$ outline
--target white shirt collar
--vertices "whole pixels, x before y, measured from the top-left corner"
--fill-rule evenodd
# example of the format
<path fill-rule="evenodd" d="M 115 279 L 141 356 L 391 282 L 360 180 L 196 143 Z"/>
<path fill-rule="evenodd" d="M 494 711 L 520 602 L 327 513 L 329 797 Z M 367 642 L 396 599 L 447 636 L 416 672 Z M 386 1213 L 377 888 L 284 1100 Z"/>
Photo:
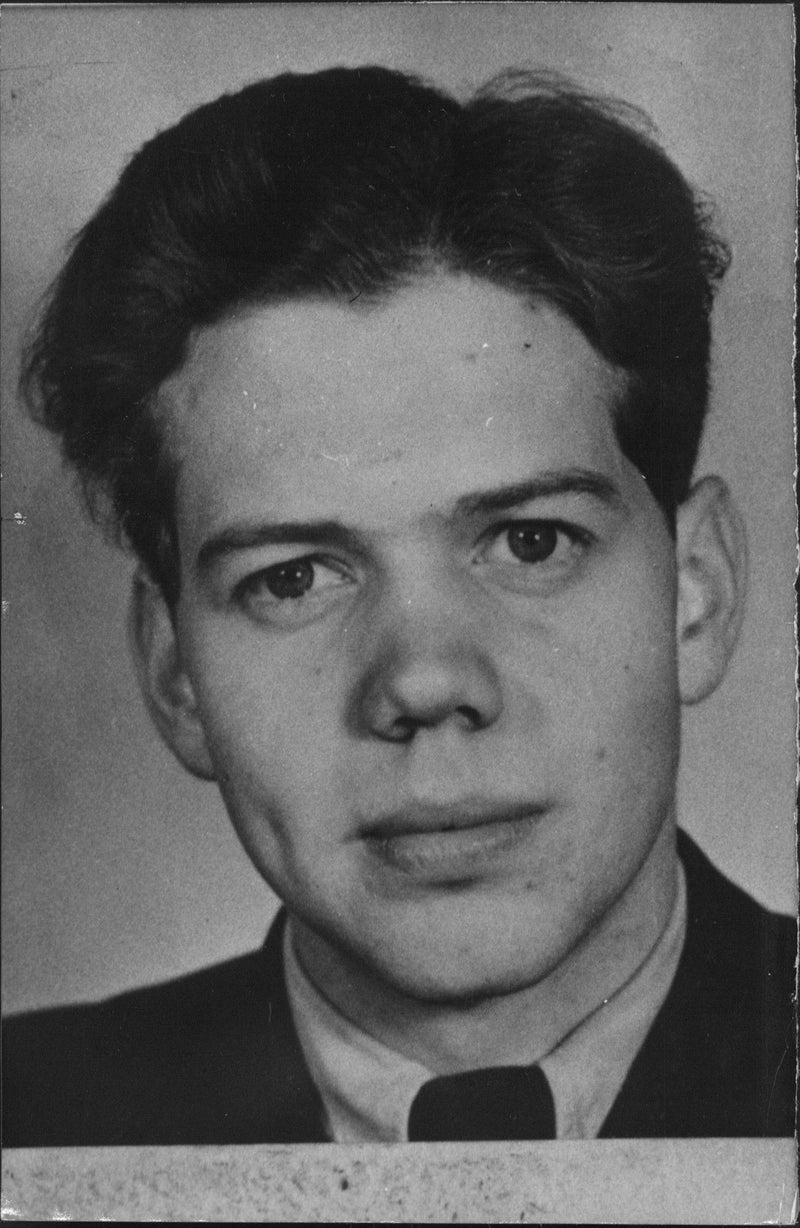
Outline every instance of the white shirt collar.
<path fill-rule="evenodd" d="M 293 949 L 290 918 L 284 934 L 284 962 L 287 992 L 297 1033 L 309 1070 L 323 1100 L 330 1137 L 339 1143 L 406 1142 L 410 1106 L 423 1083 L 436 1076 L 424 1066 L 393 1051 L 350 1022 L 321 995 L 303 971 Z M 680 862 L 674 907 L 664 931 L 643 963 L 622 987 L 595 1008 L 538 1062 L 550 1083 L 556 1108 L 557 1138 L 575 1139 L 596 1137 L 671 986 L 683 947 L 687 914 L 685 876 Z"/>

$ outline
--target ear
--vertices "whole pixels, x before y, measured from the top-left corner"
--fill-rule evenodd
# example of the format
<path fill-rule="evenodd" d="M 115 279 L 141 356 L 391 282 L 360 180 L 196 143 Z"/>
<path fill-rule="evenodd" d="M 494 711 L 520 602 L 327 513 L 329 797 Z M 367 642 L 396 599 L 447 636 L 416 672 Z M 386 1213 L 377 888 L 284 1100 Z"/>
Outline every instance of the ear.
<path fill-rule="evenodd" d="M 130 645 L 139 682 L 149 713 L 166 744 L 188 771 L 201 779 L 212 780 L 216 778 L 207 747 L 191 683 L 182 666 L 174 622 L 159 587 L 140 569 L 133 580 L 128 627 Z"/>
<path fill-rule="evenodd" d="M 696 484 L 677 512 L 677 563 L 678 575 L 677 638 L 680 698 L 685 705 L 699 702 L 714 691 L 724 676 L 738 637 L 744 609 L 747 564 L 745 533 L 743 523 L 724 482 L 719 477 L 706 477 Z"/>

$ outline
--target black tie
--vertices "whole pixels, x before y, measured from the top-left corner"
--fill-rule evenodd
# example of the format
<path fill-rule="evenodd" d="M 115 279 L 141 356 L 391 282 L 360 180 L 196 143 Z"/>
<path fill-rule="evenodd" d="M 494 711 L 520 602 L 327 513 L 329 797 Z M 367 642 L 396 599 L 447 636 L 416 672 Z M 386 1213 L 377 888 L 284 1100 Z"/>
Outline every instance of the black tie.
<path fill-rule="evenodd" d="M 409 1118 L 408 1141 L 473 1141 L 555 1139 L 555 1110 L 552 1094 L 546 1077 L 536 1065 L 528 1067 L 504 1067 L 476 1070 L 450 1076 L 437 1077 L 423 1085 L 412 1104 Z"/>

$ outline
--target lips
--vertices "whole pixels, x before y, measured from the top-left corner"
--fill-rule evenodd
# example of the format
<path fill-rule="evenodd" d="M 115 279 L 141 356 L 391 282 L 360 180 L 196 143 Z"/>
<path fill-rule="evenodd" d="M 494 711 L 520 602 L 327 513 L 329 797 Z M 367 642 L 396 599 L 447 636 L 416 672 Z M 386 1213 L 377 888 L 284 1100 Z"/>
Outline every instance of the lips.
<path fill-rule="evenodd" d="M 471 877 L 506 858 L 531 836 L 546 807 L 542 802 L 501 803 L 468 800 L 460 804 L 441 806 L 411 806 L 366 823 L 361 834 L 373 856 L 388 866 L 408 875 L 439 879 L 462 879 Z"/>

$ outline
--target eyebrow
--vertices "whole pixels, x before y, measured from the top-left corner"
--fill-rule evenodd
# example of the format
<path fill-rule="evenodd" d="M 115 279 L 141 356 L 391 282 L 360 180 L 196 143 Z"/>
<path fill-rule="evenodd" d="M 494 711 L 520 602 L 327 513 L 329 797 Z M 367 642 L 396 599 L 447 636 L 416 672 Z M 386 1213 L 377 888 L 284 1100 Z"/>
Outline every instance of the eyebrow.
<path fill-rule="evenodd" d="M 560 495 L 587 495 L 616 510 L 625 508 L 625 502 L 619 488 L 612 479 L 598 472 L 579 468 L 544 471 L 529 481 L 488 490 L 464 496 L 456 501 L 456 511 L 467 516 L 495 513 L 509 510 L 535 500 Z"/>
<path fill-rule="evenodd" d="M 301 544 L 338 546 L 345 549 L 354 549 L 357 545 L 357 535 L 338 521 L 320 520 L 320 521 L 243 524 L 232 526 L 207 540 L 198 551 L 197 562 L 197 572 L 208 571 L 220 557 L 237 552 L 275 544 Z"/>
<path fill-rule="evenodd" d="M 507 511 L 539 499 L 561 495 L 582 495 L 591 497 L 616 510 L 624 509 L 625 505 L 621 492 L 612 479 L 598 472 L 579 468 L 571 468 L 563 470 L 544 471 L 531 480 L 464 495 L 454 502 L 455 515 L 470 517 Z M 337 520 L 271 522 L 233 525 L 208 539 L 199 549 L 197 559 L 197 572 L 206 572 L 223 556 L 237 552 L 277 544 L 329 545 L 351 550 L 359 548 L 359 535 Z"/>

